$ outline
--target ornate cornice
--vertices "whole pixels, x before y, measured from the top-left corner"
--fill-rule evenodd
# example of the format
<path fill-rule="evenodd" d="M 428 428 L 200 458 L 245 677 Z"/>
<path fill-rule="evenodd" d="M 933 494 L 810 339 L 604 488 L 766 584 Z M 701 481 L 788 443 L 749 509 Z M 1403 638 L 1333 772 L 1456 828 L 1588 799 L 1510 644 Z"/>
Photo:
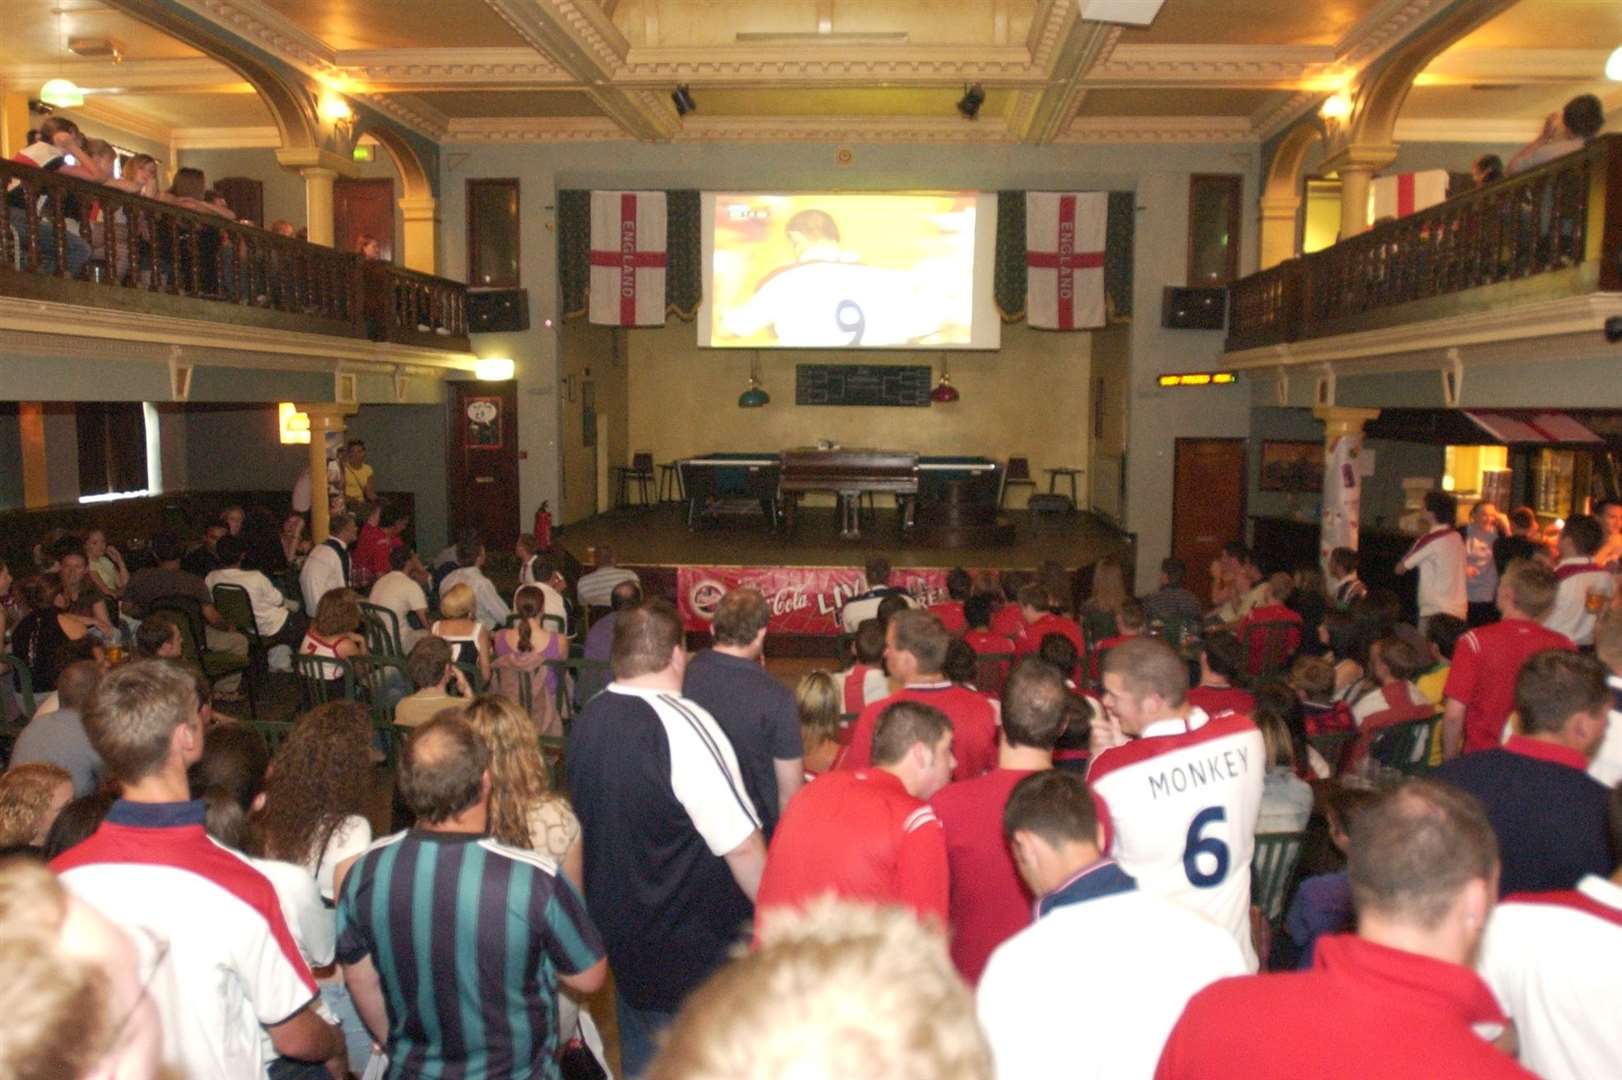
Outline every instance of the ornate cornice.
<path fill-rule="evenodd" d="M 1254 133 L 1246 119 L 1231 117 L 1076 117 L 1053 141 L 1057 143 L 1248 143 L 1254 141 Z"/>
<path fill-rule="evenodd" d="M 1335 52 L 1340 63 L 1351 68 L 1364 68 L 1438 12 L 1457 0 L 1386 0 L 1349 30 L 1336 45 Z"/>
<path fill-rule="evenodd" d="M 177 149 L 227 149 L 250 148 L 278 148 L 282 145 L 279 130 L 272 125 L 260 127 L 207 127 L 177 128 L 170 132 L 169 144 Z"/>
<path fill-rule="evenodd" d="M 487 86 L 556 83 L 572 84 L 574 80 L 559 66 L 529 47 L 468 49 L 426 48 L 339 52 L 335 59 L 337 70 L 344 78 L 363 85 L 369 91 L 434 88 L 469 85 Z"/>
<path fill-rule="evenodd" d="M 1043 78 L 1024 47 L 936 46 L 898 48 L 894 46 L 846 46 L 835 52 L 810 44 L 803 46 L 765 46 L 713 48 L 632 48 L 614 78 L 617 85 L 649 83 L 664 87 L 681 80 L 702 80 L 708 84 L 724 83 L 752 84 L 790 78 L 801 84 L 887 83 L 936 85 L 969 81 L 1036 82 Z"/>
<path fill-rule="evenodd" d="M 1101 59 L 1087 76 L 1088 85 L 1155 85 L 1294 86 L 1303 79 L 1319 76 L 1336 61 L 1332 50 L 1325 47 L 1118 45 L 1106 59 Z"/>
<path fill-rule="evenodd" d="M 105 99 L 86 97 L 84 104 L 67 111 L 145 139 L 159 143 L 168 143 L 173 133 L 169 127 L 111 104 Z"/>
<path fill-rule="evenodd" d="M 1494 143 L 1518 144 L 1527 142 L 1538 135 L 1541 125 L 1537 120 L 1518 121 L 1506 118 L 1481 120 L 1441 119 L 1399 119 L 1394 130 L 1394 138 L 1398 143 L 1417 142 L 1454 142 L 1480 145 Z"/>
<path fill-rule="evenodd" d="M 171 90 L 216 90 L 250 88 L 238 74 L 222 63 L 206 57 L 160 60 L 127 60 L 115 65 L 99 60 L 77 59 L 61 62 L 0 65 L 0 79 L 15 85 L 34 88 L 48 79 L 64 75 L 86 89 L 114 88 L 152 92 Z"/>
<path fill-rule="evenodd" d="M 326 73 L 333 67 L 334 53 L 322 41 L 305 31 L 274 9 L 256 0 L 174 0 L 179 5 L 311 74 Z"/>
<path fill-rule="evenodd" d="M 360 96 L 363 101 L 382 114 L 409 128 L 436 140 L 442 139 L 451 121 L 443 113 L 417 98 L 407 94 L 371 94 Z"/>
<path fill-rule="evenodd" d="M 446 144 L 481 144 L 539 142 L 625 141 L 631 138 L 619 125 L 606 118 L 582 117 L 549 117 L 545 118 L 498 118 L 458 119 L 449 121 L 444 137 Z"/>
<path fill-rule="evenodd" d="M 943 143 L 960 144 L 1012 142 L 1014 135 L 999 119 L 986 117 L 972 123 L 957 117 L 896 118 L 866 117 L 745 118 L 704 119 L 689 116 L 676 141 L 909 143 Z"/>
<path fill-rule="evenodd" d="M 1258 139 L 1265 140 L 1296 121 L 1308 108 L 1315 99 L 1323 96 L 1322 91 L 1297 91 L 1278 104 L 1264 107 L 1252 121 Z"/>

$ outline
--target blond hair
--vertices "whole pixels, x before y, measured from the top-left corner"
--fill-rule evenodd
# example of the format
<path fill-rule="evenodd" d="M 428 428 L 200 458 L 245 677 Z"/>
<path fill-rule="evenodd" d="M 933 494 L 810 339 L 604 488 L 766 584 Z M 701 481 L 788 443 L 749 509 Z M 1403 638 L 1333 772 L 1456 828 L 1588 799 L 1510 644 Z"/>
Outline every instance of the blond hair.
<path fill-rule="evenodd" d="M 45 762 L 35 762 L 15 766 L 0 777 L 0 848 L 30 845 L 38 842 L 55 792 L 63 784 L 72 787 L 72 776 L 58 765 Z"/>
<path fill-rule="evenodd" d="M 813 671 L 801 678 L 796 688 L 795 695 L 800 717 L 802 748 L 808 754 L 829 740 L 836 739 L 842 707 L 842 694 L 835 676 L 825 671 Z"/>
<path fill-rule="evenodd" d="M 489 830 L 500 843 L 533 850 L 536 838 L 531 835 L 529 820 L 534 807 L 551 795 L 548 773 L 539 749 L 539 733 L 529 713 L 509 698 L 495 693 L 476 697 L 463 711 L 463 718 L 489 747 L 491 788 L 489 814 Z"/>
<path fill-rule="evenodd" d="M 475 599 L 473 589 L 465 583 L 458 583 L 445 592 L 440 598 L 440 612 L 443 617 L 454 619 L 468 618 L 474 609 Z"/>
<path fill-rule="evenodd" d="M 802 909 L 780 908 L 764 915 L 759 949 L 732 961 L 689 998 L 670 1029 L 668 1041 L 648 1072 L 649 1080 L 778 1080 L 789 1077 L 863 1077 L 867 1080 L 990 1080 L 993 1074 L 990 1052 L 976 1017 L 973 997 L 952 966 L 943 935 L 919 922 L 908 909 L 840 901 L 829 897 Z"/>

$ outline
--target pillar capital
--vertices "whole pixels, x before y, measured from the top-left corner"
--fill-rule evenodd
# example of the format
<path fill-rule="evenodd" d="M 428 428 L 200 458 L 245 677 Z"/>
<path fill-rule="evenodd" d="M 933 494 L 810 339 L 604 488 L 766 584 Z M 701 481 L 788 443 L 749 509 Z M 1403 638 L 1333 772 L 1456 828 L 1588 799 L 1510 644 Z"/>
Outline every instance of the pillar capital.
<path fill-rule="evenodd" d="M 1391 144 L 1365 144 L 1347 144 L 1337 147 L 1318 167 L 1320 174 L 1341 173 L 1351 171 L 1372 174 L 1390 165 L 1397 157 L 1398 147 Z"/>
<path fill-rule="evenodd" d="M 308 170 L 322 170 L 333 176 L 354 176 L 357 171 L 353 161 L 330 151 L 313 147 L 293 147 L 276 149 L 276 157 L 279 164 L 308 176 Z"/>
<path fill-rule="evenodd" d="M 437 253 L 439 224 L 439 200 L 431 196 L 401 197 L 397 202 L 402 216 L 402 244 L 401 261 L 408 269 L 430 274 L 437 273 Z"/>
<path fill-rule="evenodd" d="M 422 197 L 402 197 L 396 201 L 405 221 L 439 220 L 438 206 L 440 201 L 431 195 Z"/>
<path fill-rule="evenodd" d="M 1315 417 L 1326 425 L 1326 439 L 1331 440 L 1339 436 L 1361 434 L 1365 424 L 1377 418 L 1380 414 L 1380 410 L 1342 406 L 1316 406 L 1313 411 Z"/>

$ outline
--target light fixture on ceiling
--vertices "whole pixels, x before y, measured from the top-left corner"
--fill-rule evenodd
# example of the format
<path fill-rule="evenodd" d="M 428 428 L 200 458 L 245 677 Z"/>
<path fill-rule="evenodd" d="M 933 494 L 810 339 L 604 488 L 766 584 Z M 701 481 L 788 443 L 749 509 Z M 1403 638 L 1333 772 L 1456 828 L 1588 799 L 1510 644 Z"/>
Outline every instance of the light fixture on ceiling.
<path fill-rule="evenodd" d="M 84 105 L 84 97 L 82 89 L 62 74 L 61 66 L 67 47 L 63 23 L 64 10 L 56 7 L 53 11 L 57 18 L 60 51 L 58 57 L 59 72 L 58 77 L 50 79 L 41 87 L 39 98 L 43 103 L 58 107 L 76 107 Z"/>
<path fill-rule="evenodd" d="M 691 112 L 696 111 L 696 103 L 687 84 L 680 84 L 672 91 L 671 98 L 679 116 L 684 117 Z"/>
<path fill-rule="evenodd" d="M 1605 75 L 1609 80 L 1622 82 L 1622 46 L 1618 46 L 1608 57 L 1605 67 Z"/>
<path fill-rule="evenodd" d="M 739 408 L 760 408 L 770 403 L 770 396 L 760 384 L 758 369 L 758 352 L 751 358 L 750 374 L 747 388 L 740 395 L 737 403 Z"/>
<path fill-rule="evenodd" d="M 944 353 L 941 358 L 942 363 L 941 374 L 937 383 L 928 396 L 933 404 L 951 404 L 959 401 L 961 396 L 959 391 L 950 382 L 949 363 Z"/>
<path fill-rule="evenodd" d="M 956 108 L 963 117 L 969 120 L 975 120 L 986 96 L 984 88 L 980 84 L 966 85 L 963 96 L 956 104 Z"/>

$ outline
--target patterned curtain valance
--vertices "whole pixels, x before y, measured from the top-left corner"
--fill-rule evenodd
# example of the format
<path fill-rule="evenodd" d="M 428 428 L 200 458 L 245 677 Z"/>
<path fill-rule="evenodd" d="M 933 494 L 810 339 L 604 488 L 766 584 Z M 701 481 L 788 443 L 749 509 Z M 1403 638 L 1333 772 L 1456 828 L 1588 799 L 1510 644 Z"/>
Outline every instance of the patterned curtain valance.
<path fill-rule="evenodd" d="M 668 313 L 689 322 L 695 318 L 701 298 L 703 280 L 700 193 L 695 190 L 668 191 L 666 301 Z M 587 311 L 590 270 L 590 190 L 565 189 L 557 194 L 558 279 L 565 319 L 583 317 Z M 1027 284 L 1025 258 L 1025 193 L 1021 191 L 998 192 L 997 238 L 994 259 L 994 285 L 996 304 L 1005 322 L 1023 321 Z M 1132 315 L 1134 192 L 1109 192 L 1104 271 L 1107 310 L 1111 321 Z"/>

